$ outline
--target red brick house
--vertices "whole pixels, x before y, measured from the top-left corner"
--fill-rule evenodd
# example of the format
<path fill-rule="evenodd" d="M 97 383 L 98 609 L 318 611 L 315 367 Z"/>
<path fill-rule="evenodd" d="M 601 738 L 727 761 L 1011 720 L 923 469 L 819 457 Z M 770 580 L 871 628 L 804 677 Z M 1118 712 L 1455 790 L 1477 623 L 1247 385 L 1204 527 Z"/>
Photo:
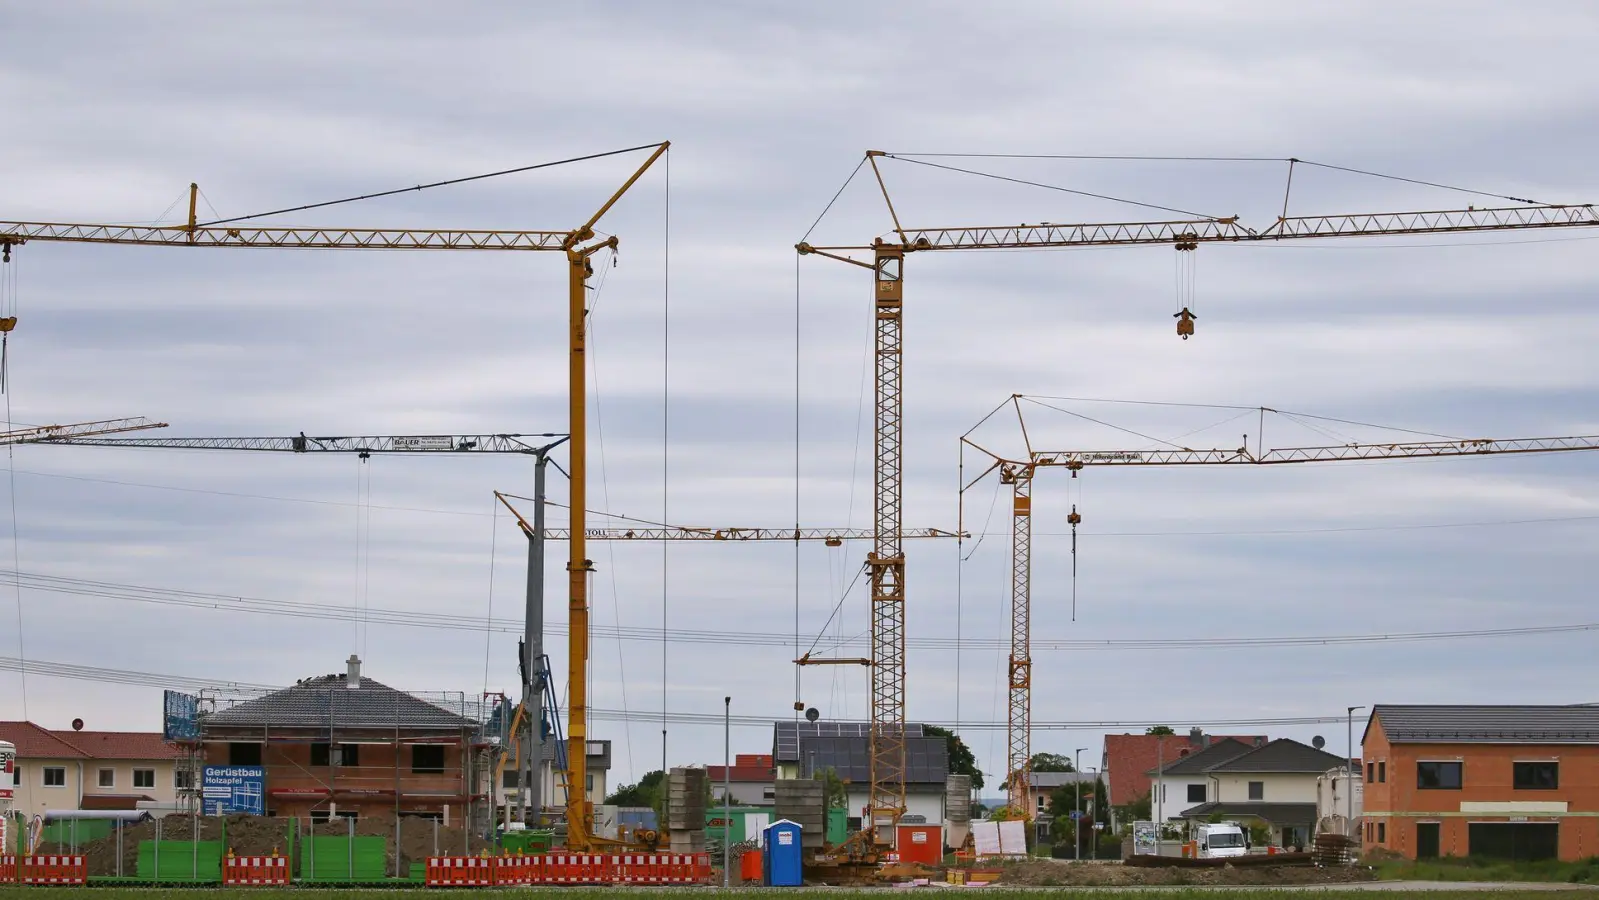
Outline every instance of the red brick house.
<path fill-rule="evenodd" d="M 725 783 L 734 804 L 746 806 L 767 806 L 775 803 L 775 788 L 776 772 L 773 754 L 737 754 L 731 767 L 716 765 L 706 765 L 707 777 L 716 803 L 723 803 L 723 788 Z"/>
<path fill-rule="evenodd" d="M 296 685 L 199 716 L 203 760 L 210 767 L 262 767 L 265 814 L 322 821 L 334 816 L 389 819 L 408 815 L 439 819 L 455 825 L 472 819 L 484 823 L 492 813 L 490 753 L 478 721 L 360 675 L 360 661 L 352 657 L 347 674 L 307 678 Z"/>
<path fill-rule="evenodd" d="M 1368 851 L 1379 848 L 1413 858 L 1448 856 L 1575 860 L 1599 855 L 1599 706 L 1429 706 L 1376 704 L 1362 738 L 1365 767 L 1363 845 Z"/>

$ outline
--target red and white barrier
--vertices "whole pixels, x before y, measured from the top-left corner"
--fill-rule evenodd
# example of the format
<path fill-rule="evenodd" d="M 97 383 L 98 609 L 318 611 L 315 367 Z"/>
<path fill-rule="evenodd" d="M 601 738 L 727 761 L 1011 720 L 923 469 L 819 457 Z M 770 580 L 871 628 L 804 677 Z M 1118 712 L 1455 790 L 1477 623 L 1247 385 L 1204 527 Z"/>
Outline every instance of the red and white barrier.
<path fill-rule="evenodd" d="M 427 861 L 426 882 L 427 886 L 460 887 L 503 885 L 581 885 L 614 884 L 643 885 L 704 884 L 711 878 L 709 854 L 582 854 L 555 852 L 528 856 L 486 857 L 432 857 Z"/>
<path fill-rule="evenodd" d="M 287 856 L 251 856 L 239 857 L 229 856 L 224 859 L 223 884 L 233 886 L 256 885 L 287 885 L 291 882 Z"/>
<path fill-rule="evenodd" d="M 495 859 L 486 857 L 430 857 L 427 863 L 425 881 L 426 886 L 490 886 L 494 885 Z"/>
<path fill-rule="evenodd" d="M 83 856 L 46 855 L 22 857 L 18 865 L 20 883 L 27 885 L 86 885 L 86 864 Z"/>
<path fill-rule="evenodd" d="M 0 884 L 8 884 L 15 883 L 17 879 L 17 857 L 13 855 L 0 855 Z"/>

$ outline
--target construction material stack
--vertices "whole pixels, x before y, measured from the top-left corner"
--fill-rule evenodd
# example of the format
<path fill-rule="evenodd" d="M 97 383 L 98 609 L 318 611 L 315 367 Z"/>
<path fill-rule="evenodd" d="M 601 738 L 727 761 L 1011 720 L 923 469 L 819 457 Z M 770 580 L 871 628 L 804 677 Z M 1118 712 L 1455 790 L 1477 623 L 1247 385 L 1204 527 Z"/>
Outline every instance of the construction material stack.
<path fill-rule="evenodd" d="M 696 767 L 677 767 L 670 770 L 668 778 L 668 817 L 667 828 L 670 836 L 669 849 L 672 854 L 697 854 L 706 852 L 706 812 L 709 784 L 705 768 Z"/>
<path fill-rule="evenodd" d="M 946 780 L 946 815 L 945 842 L 949 847 L 958 848 L 963 846 L 970 832 L 971 810 L 971 777 L 967 775 L 947 775 Z"/>
<path fill-rule="evenodd" d="M 824 782 L 816 779 L 780 779 L 775 782 L 774 797 L 774 821 L 788 820 L 800 826 L 802 846 L 807 855 L 824 850 L 826 829 L 826 786 Z"/>

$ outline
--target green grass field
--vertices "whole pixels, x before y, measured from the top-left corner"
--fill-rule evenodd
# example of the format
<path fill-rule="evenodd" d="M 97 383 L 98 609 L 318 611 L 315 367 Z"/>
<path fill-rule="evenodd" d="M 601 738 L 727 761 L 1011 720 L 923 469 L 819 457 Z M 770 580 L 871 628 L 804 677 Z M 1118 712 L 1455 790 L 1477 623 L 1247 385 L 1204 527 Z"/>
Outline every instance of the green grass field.
<path fill-rule="evenodd" d="M 1214 900 L 1236 896 L 1257 900 L 1302 900 L 1309 895 L 1319 900 L 1431 900 L 1549 900 L 1551 891 L 1510 890 L 1486 892 L 1460 891 L 1365 891 L 1343 890 L 1335 888 L 1291 891 L 1264 889 L 1222 889 L 1111 890 L 1113 897 L 1129 900 Z M 158 893 L 216 896 L 223 888 L 135 888 L 113 887 L 71 888 L 13 887 L 0 887 L 0 900 L 144 900 Z M 596 900 L 617 895 L 618 889 L 586 888 L 503 889 L 426 891 L 426 896 L 472 897 L 481 900 L 505 900 L 540 893 L 576 900 Z M 262 900 L 336 900 L 358 894 L 394 897 L 397 890 L 331 889 L 312 888 L 280 890 L 239 888 L 226 891 L 232 896 Z M 979 895 L 994 898 L 1080 897 L 1101 900 L 1108 895 L 1105 890 L 1049 888 L 1018 889 L 982 888 Z M 772 894 L 803 900 L 837 896 L 842 889 L 754 889 L 734 889 L 727 894 Z M 632 888 L 621 892 L 658 894 L 675 893 L 699 896 L 723 891 L 704 888 Z M 859 889 L 851 893 L 891 891 L 886 889 Z M 1578 895 L 1587 896 L 1587 890 L 1580 890 Z"/>

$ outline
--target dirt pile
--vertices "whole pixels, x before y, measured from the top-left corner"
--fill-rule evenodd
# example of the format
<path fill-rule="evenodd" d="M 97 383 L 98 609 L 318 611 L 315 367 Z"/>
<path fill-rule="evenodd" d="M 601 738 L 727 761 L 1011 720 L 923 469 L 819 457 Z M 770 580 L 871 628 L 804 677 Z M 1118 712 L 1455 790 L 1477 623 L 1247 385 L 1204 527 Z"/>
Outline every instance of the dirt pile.
<path fill-rule="evenodd" d="M 78 846 L 78 853 L 84 856 L 88 874 L 92 876 L 114 876 L 119 873 L 118 866 L 119 846 L 122 863 L 120 872 L 123 877 L 134 877 L 137 869 L 140 842 L 158 840 L 187 842 L 192 840 L 198 822 L 199 841 L 218 841 L 222 839 L 222 823 L 221 819 L 200 817 L 196 820 L 188 816 L 170 816 L 159 820 L 146 822 L 122 829 L 120 839 L 115 831 L 106 838 Z M 42 854 L 71 852 L 67 846 L 45 844 L 37 851 Z"/>
<path fill-rule="evenodd" d="M 1336 884 L 1375 880 L 1375 873 L 1364 867 L 1317 868 L 1306 866 L 1269 866 L 1206 868 L 1151 867 L 1131 867 L 1116 863 L 1076 863 L 1045 859 L 1033 859 L 978 867 L 1000 872 L 999 883 L 1024 886 L 1141 886 L 1230 885 L 1270 886 L 1275 885 Z"/>

